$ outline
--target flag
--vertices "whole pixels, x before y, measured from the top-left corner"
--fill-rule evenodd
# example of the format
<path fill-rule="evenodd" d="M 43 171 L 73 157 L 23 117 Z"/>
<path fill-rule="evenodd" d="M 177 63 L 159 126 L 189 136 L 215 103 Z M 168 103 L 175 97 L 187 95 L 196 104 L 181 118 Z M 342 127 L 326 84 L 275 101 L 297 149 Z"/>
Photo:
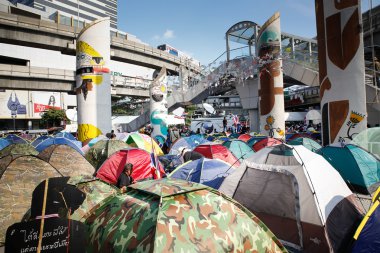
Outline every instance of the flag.
<path fill-rule="evenodd" d="M 152 137 L 151 136 L 152 147 L 150 155 L 151 160 L 151 164 L 152 168 L 153 169 L 157 179 L 161 178 L 160 168 L 157 156 L 156 156 L 154 147 L 153 143 L 154 141 Z"/>
<path fill-rule="evenodd" d="M 238 115 L 233 115 L 233 124 L 236 125 L 240 123 L 239 120 L 239 119 Z"/>

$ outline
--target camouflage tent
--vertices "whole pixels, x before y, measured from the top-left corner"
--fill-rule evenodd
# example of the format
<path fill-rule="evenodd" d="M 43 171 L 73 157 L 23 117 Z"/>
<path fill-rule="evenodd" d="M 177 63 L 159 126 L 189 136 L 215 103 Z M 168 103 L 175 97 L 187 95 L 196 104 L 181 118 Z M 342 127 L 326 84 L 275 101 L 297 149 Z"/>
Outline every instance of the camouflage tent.
<path fill-rule="evenodd" d="M 23 156 L 17 156 L 13 160 L 11 155 L 1 158 L 1 160 L 6 159 L 11 160 L 6 167 L 0 171 L 0 245 L 4 243 L 6 230 L 12 224 L 20 221 L 25 213 L 29 209 L 31 202 L 33 190 L 39 183 L 47 178 L 63 176 L 58 171 L 49 164 L 37 157 L 29 155 Z"/>
<path fill-rule="evenodd" d="M 68 176 L 72 176 L 87 175 L 92 176 L 95 172 L 94 168 L 83 156 L 70 146 L 66 145 L 52 145 L 42 151 L 38 156 L 38 157 L 51 164 L 55 168 L 63 174 Z"/>
<path fill-rule="evenodd" d="M 11 144 L 0 151 L 0 158 L 10 155 L 14 156 L 27 155 L 38 155 L 38 151 L 36 151 L 34 147 L 29 144 Z"/>
<path fill-rule="evenodd" d="M 110 140 L 106 139 L 108 140 L 101 140 L 95 143 L 86 154 L 85 157 L 96 170 L 98 170 L 105 160 L 114 153 L 118 151 L 130 147 L 125 142 L 118 140 Z"/>
<path fill-rule="evenodd" d="M 86 198 L 79 208 L 72 214 L 71 218 L 79 221 L 84 222 L 86 218 L 100 206 L 110 198 L 114 197 L 119 191 L 119 189 L 112 185 L 98 179 L 94 178 L 90 178 L 79 176 L 81 177 L 73 177 L 69 179 L 68 184 L 76 185 L 77 188 L 86 194 Z"/>
<path fill-rule="evenodd" d="M 127 194 L 121 194 L 111 198 L 86 219 L 88 243 L 87 252 L 201 252 L 227 252 L 231 251 L 250 252 L 281 252 L 285 250 L 279 241 L 261 221 L 246 209 L 236 202 L 222 194 L 203 185 L 185 181 L 165 178 L 167 179 L 145 181 L 129 186 Z"/>

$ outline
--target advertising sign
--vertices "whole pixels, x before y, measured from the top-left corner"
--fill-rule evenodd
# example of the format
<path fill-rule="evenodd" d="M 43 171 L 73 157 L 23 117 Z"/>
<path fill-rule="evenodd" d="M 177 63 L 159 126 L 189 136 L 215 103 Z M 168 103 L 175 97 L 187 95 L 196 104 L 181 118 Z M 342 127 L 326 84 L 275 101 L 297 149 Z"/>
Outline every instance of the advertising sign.
<path fill-rule="evenodd" d="M 58 92 L 32 92 L 33 111 L 35 114 L 39 114 L 51 108 L 60 109 L 62 109 L 61 104 L 61 100 L 60 93 Z"/>
<path fill-rule="evenodd" d="M 26 118 L 28 114 L 27 108 L 28 108 L 27 104 L 29 100 L 28 97 L 28 92 L 26 91 L 14 90 L 5 90 L 4 92 L 0 92 L 0 118 L 9 118 L 13 117 L 22 118 Z"/>

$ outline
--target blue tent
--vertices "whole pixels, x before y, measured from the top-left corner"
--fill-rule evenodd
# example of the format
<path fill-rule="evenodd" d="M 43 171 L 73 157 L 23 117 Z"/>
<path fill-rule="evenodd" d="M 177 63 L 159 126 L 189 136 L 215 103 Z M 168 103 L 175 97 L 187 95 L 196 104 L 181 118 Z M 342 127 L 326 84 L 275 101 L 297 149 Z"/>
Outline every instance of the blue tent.
<path fill-rule="evenodd" d="M 294 139 L 293 139 L 287 142 L 287 144 L 292 145 L 302 145 L 308 149 L 314 152 L 315 152 L 321 148 L 323 147 L 318 143 L 312 139 L 307 137 L 299 137 Z"/>
<path fill-rule="evenodd" d="M 186 148 L 192 150 L 199 145 L 208 142 L 202 136 L 198 135 L 192 135 L 190 136 L 181 138 L 176 141 L 171 148 L 169 154 L 172 155 L 179 155 L 181 147 L 182 148 Z"/>
<path fill-rule="evenodd" d="M 374 195 L 373 204 L 363 219 L 356 232 L 354 236 L 355 241 L 353 245 L 352 253 L 360 253 L 375 252 L 379 252 L 380 246 L 380 203 L 379 196 L 380 187 Z"/>
<path fill-rule="evenodd" d="M 29 144 L 27 143 L 29 142 L 24 139 L 18 136 L 13 134 L 11 134 L 7 135 L 4 139 L 5 139 L 11 143 L 12 144 Z"/>
<path fill-rule="evenodd" d="M 60 132 L 56 134 L 55 133 L 54 137 L 63 137 L 69 139 L 73 141 L 77 141 L 77 140 L 71 133 L 65 132 Z"/>
<path fill-rule="evenodd" d="M 317 152 L 322 155 L 341 175 L 351 189 L 352 190 L 360 193 L 369 194 L 376 190 L 380 184 L 380 160 L 370 153 L 356 145 L 348 144 L 343 147 L 331 146 L 325 146 Z"/>
<path fill-rule="evenodd" d="M 34 140 L 31 144 L 34 148 L 35 147 L 42 142 L 47 139 L 52 138 L 54 138 L 48 135 L 43 135 L 41 136 L 40 136 Z"/>
<path fill-rule="evenodd" d="M 3 138 L 0 138 L 0 150 L 1 150 L 6 147 L 10 145 L 11 143 L 7 140 Z"/>
<path fill-rule="evenodd" d="M 168 173 L 172 172 L 173 170 L 182 164 L 183 164 L 183 160 L 182 160 L 180 155 L 172 155 L 166 154 L 168 155 L 158 156 L 158 159 L 164 167 L 165 172 Z"/>
<path fill-rule="evenodd" d="M 55 138 L 50 138 L 45 140 L 38 144 L 35 148 L 38 152 L 42 152 L 45 149 L 52 145 L 67 145 L 71 147 L 76 150 L 76 151 L 82 155 L 84 155 L 83 151 L 72 141 L 69 140 L 69 139 L 61 137 L 53 137 Z"/>
<path fill-rule="evenodd" d="M 226 147 L 241 161 L 249 157 L 255 153 L 251 147 L 246 143 L 244 141 L 238 140 L 231 140 L 229 141 L 225 141 L 222 145 Z"/>
<path fill-rule="evenodd" d="M 212 159 L 202 158 L 197 160 L 188 162 L 181 165 L 174 170 L 168 177 L 173 178 L 181 179 L 194 182 L 203 184 L 211 187 L 217 190 L 221 184 L 226 176 L 230 175 L 235 169 L 231 168 L 231 165 L 223 161 L 216 159 Z"/>

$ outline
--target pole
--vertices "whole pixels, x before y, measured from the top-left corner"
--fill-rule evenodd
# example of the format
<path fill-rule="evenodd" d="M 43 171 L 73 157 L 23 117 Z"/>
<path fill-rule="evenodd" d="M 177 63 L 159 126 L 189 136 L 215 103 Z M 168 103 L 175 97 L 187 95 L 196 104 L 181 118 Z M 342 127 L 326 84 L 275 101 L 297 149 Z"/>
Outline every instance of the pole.
<path fill-rule="evenodd" d="M 15 121 L 17 116 L 16 115 L 12 115 L 13 123 L 13 127 L 15 133 L 16 131 L 16 122 Z"/>

